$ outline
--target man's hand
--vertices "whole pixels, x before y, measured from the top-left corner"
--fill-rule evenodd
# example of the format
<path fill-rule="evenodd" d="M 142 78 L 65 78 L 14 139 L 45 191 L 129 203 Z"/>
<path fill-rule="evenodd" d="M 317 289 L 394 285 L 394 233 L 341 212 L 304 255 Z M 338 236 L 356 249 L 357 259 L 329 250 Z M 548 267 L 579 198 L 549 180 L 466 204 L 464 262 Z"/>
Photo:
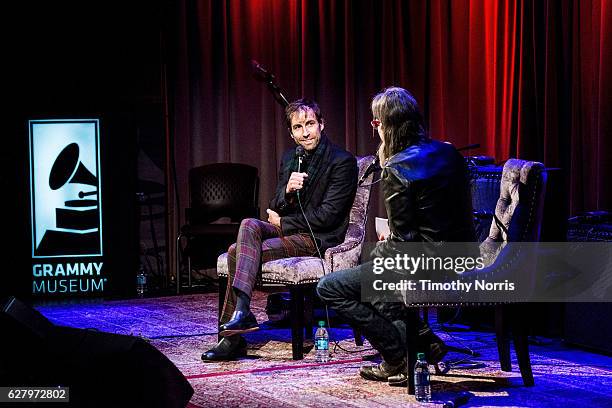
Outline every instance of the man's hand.
<path fill-rule="evenodd" d="M 302 189 L 304 181 L 308 176 L 308 174 L 304 173 L 292 172 L 292 173 L 288 181 L 286 188 L 286 193 L 288 194 L 296 191 Z"/>
<path fill-rule="evenodd" d="M 280 219 L 280 217 L 278 213 L 270 209 L 267 209 L 266 211 L 268 215 L 268 222 L 273 225 L 279 228 L 281 228 Z M 293 174 L 297 174 L 299 173 L 295 173 Z"/>

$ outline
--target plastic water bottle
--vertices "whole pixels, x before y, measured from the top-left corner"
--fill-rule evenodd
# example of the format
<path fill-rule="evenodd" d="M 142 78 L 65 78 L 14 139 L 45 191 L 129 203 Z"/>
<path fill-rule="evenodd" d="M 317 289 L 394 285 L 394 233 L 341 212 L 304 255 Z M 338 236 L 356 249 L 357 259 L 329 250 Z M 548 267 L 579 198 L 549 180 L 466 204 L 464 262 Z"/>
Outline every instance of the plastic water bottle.
<path fill-rule="evenodd" d="M 137 296 L 140 298 L 144 297 L 144 295 L 146 291 L 147 282 L 147 278 L 143 267 L 141 267 L 138 274 L 137 275 Z"/>
<path fill-rule="evenodd" d="M 431 402 L 430 374 L 428 364 L 425 358 L 425 353 L 417 353 L 417 361 L 415 365 L 414 372 L 415 394 L 416 400 L 420 402 Z"/>
<path fill-rule="evenodd" d="M 319 321 L 319 326 L 315 333 L 315 338 L 316 362 L 325 362 L 329 361 L 329 336 L 328 332 L 325 327 L 325 321 Z"/>

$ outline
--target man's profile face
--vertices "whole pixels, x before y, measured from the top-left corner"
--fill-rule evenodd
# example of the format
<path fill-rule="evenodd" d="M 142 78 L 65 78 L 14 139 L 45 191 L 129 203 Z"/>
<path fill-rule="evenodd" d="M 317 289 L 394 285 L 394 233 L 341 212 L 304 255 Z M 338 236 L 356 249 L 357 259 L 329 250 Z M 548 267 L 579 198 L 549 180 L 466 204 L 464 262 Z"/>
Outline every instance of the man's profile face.
<path fill-rule="evenodd" d="M 313 151 L 319 144 L 321 137 L 321 132 L 324 128 L 324 124 L 318 122 L 315 114 L 313 110 L 308 108 L 301 109 L 291 114 L 291 134 L 296 143 L 302 146 L 307 151 Z"/>

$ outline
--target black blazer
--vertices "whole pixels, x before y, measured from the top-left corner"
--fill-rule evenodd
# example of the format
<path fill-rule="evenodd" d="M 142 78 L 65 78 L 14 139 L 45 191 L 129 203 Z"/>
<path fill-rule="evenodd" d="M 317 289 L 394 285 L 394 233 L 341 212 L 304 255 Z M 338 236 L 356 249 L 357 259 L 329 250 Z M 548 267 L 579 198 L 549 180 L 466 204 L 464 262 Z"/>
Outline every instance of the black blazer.
<path fill-rule="evenodd" d="M 332 143 L 323 135 L 318 149 L 323 148 L 320 169 L 317 173 L 309 166 L 307 183 L 300 195 L 304 211 L 322 251 L 343 242 L 348 225 L 350 210 L 354 201 L 357 185 L 358 170 L 355 156 Z M 298 170 L 294 164 L 295 148 L 284 153 L 281 160 L 277 187 L 275 195 L 270 204 L 270 208 L 281 215 L 281 227 L 284 235 L 309 232 L 307 224 L 300 210 L 297 199 L 294 194 L 285 194 L 287 182 L 292 172 Z M 316 177 L 311 179 L 313 173 Z"/>

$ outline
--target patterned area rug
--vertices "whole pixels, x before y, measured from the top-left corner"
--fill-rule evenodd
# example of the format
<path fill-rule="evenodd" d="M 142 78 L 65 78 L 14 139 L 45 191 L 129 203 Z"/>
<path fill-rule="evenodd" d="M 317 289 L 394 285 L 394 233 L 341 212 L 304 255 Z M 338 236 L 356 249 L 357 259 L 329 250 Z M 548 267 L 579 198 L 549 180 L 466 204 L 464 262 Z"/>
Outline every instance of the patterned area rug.
<path fill-rule="evenodd" d="M 363 347 L 356 347 L 351 330 L 345 327 L 331 328 L 332 340 L 338 341 L 330 363 L 316 364 L 310 340 L 304 360 L 292 361 L 290 330 L 263 323 L 261 329 L 246 336 L 249 346 L 248 357 L 237 361 L 218 363 L 203 363 L 200 358 L 202 352 L 215 345 L 217 338 L 217 294 L 196 294 L 170 297 L 116 301 L 96 301 L 67 304 L 47 304 L 36 307 L 55 324 L 83 328 L 92 328 L 113 333 L 138 335 L 147 338 L 177 366 L 191 383 L 195 391 L 190 407 L 373 407 L 423 406 L 406 393 L 406 389 L 361 379 L 357 372 L 361 365 L 372 364 L 373 351 L 366 341 Z M 484 363 L 485 367 L 476 369 L 453 368 L 447 375 L 432 376 L 432 389 L 435 401 L 424 406 L 441 406 L 444 401 L 452 400 L 460 391 L 470 391 L 471 397 L 467 406 L 524 407 L 554 407 L 565 406 L 612 407 L 612 358 L 570 349 L 558 343 L 530 347 L 536 387 L 524 387 L 515 360 L 512 373 L 501 372 L 493 334 L 463 330 L 446 332 L 437 330 L 438 334 L 450 344 L 469 348 L 481 354 L 473 359 Z M 264 310 L 267 294 L 255 291 L 252 307 L 260 323 L 268 319 Z M 446 360 L 462 360 L 466 354 L 450 353 Z"/>

